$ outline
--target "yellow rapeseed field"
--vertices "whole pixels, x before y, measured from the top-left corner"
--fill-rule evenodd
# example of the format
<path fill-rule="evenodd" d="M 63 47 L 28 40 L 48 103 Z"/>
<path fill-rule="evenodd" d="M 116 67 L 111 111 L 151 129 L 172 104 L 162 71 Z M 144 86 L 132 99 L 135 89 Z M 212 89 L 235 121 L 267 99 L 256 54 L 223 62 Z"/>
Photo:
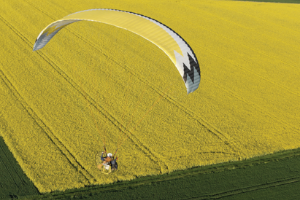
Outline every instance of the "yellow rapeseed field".
<path fill-rule="evenodd" d="M 141 176 L 172 172 L 174 170 L 234 160 L 239 160 L 287 149 L 298 148 L 300 143 L 300 11 L 300 5 L 290 4 L 203 0 L 170 1 L 164 0 L 112 0 L 108 1 L 60 0 L 39 1 L 35 0 L 3 0 L 0 7 L 0 134 L 28 177 L 34 182 L 40 192 L 46 192 L 82 187 L 93 184 L 106 184 L 121 180 L 129 180 Z M 125 30 L 103 24 L 90 22 L 81 22 L 75 23 L 58 33 L 46 47 L 36 52 L 32 51 L 33 45 L 40 31 L 52 22 L 74 12 L 94 8 L 110 8 L 124 10 L 142 14 L 153 18 L 169 26 L 187 41 L 198 57 L 202 78 L 199 89 L 187 96 L 183 81 L 174 65 L 162 51 L 150 42 Z M 101 174 L 96 168 L 95 155 L 103 149 L 103 142 L 112 154 L 119 144 L 119 171 L 109 175 Z"/>

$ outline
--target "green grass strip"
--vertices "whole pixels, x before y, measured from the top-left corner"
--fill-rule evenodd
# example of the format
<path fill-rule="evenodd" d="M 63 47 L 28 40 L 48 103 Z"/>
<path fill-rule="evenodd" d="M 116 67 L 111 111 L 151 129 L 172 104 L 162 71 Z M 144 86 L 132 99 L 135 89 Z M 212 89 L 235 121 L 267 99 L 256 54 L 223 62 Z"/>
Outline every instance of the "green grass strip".
<path fill-rule="evenodd" d="M 248 1 L 259 2 L 263 2 L 278 3 L 295 3 L 299 4 L 300 2 L 300 0 L 245 0 Z M 243 1 L 241 0 L 236 0 L 239 1 Z"/>
<path fill-rule="evenodd" d="M 21 168 L 4 142 L 3 138 L 1 136 L 0 139 L 0 199 L 15 198 L 17 198 L 21 196 L 34 195 L 39 194 L 38 190 L 37 189 L 34 185 L 24 173 Z"/>
<path fill-rule="evenodd" d="M 300 183 L 300 149 L 283 151 L 273 154 L 241 161 L 239 162 L 231 162 L 209 166 L 197 167 L 186 170 L 172 172 L 168 174 L 138 178 L 132 181 L 127 181 L 101 186 L 94 186 L 77 189 L 69 190 L 65 192 L 56 192 L 40 195 L 34 195 L 28 196 L 24 199 L 76 199 L 80 198 L 89 199 L 97 199 L 109 197 L 115 199 L 195 199 L 268 199 L 277 199 L 283 197 L 279 199 L 295 199 L 296 195 L 300 195 L 299 189 Z"/>

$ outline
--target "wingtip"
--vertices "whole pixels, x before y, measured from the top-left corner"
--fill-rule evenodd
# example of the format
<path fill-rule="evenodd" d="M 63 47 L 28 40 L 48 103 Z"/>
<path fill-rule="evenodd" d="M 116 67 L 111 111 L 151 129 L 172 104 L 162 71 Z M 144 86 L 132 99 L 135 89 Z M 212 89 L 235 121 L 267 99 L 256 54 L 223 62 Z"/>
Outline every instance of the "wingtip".
<path fill-rule="evenodd" d="M 36 43 L 33 48 L 33 51 L 36 51 L 40 49 L 40 47 L 39 49 L 36 45 Z"/>

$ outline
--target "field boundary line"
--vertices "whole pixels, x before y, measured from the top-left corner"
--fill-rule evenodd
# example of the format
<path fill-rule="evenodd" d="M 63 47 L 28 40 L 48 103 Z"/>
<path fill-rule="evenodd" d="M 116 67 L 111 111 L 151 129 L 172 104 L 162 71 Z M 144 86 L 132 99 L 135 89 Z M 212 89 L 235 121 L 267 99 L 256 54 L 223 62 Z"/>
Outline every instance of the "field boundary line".
<path fill-rule="evenodd" d="M 9 178 L 10 176 L 16 186 L 18 186 L 17 180 L 15 179 L 18 179 L 22 184 L 26 184 L 26 182 L 21 178 L 19 174 L 16 170 L 14 165 L 10 167 L 7 167 L 7 166 L 3 160 L 6 160 L 6 162 L 10 162 L 9 161 L 11 158 L 6 154 L 2 154 L 1 156 L 0 154 L 1 161 L 4 165 L 9 174 Z M 1 151 L 5 153 L 6 152 L 2 146 L 0 144 L 0 147 Z M 12 171 L 16 173 L 11 173 Z M 2 136 L 3 140 L 5 139 Z M 1 189 L 1 184 L 0 187 Z M 7 146 L 8 148 L 8 145 Z M 3 155 L 5 156 L 2 156 Z"/>
<path fill-rule="evenodd" d="M 230 138 L 230 136 L 217 129 L 217 128 L 210 124 L 206 121 L 191 111 L 188 111 L 191 113 L 187 113 L 191 116 L 199 123 L 204 126 L 211 132 L 217 136 L 220 140 L 224 141 L 224 143 L 228 145 L 236 152 L 242 153 L 242 152 L 241 148 L 238 148 L 236 143 L 232 144 L 236 147 L 234 147 L 227 142 L 233 143 L 232 139 L 228 139 Z M 88 40 L 84 38 L 79 34 L 68 30 L 71 33 L 81 40 L 82 40 L 88 44 L 93 47 L 102 54 L 108 58 L 110 57 L 103 52 L 102 52 L 98 45 L 93 43 Z M 125 65 L 124 69 L 126 68 L 129 72 L 140 80 L 140 81 L 145 83 L 159 94 L 161 94 L 161 91 L 160 91 L 150 83 L 141 79 L 138 74 L 134 73 L 126 66 Z M 265 80 L 279 87 L 280 87 L 293 94 L 299 96 L 299 94 L 293 92 L 285 87 L 279 86 L 275 83 L 274 82 L 267 79 L 263 78 Z M 37 9 L 48 16 L 49 17 L 54 20 L 55 19 L 48 14 L 47 14 L 42 10 L 41 9 L 34 6 Z M 261 76 L 251 71 L 241 68 L 244 71 L 249 72 L 261 78 Z M 119 63 L 114 60 L 111 60 L 117 65 L 121 66 L 120 63 Z M 186 107 L 181 105 L 182 106 L 181 110 L 184 111 L 187 109 Z M 265 55 L 271 58 L 274 56 L 270 56 L 263 53 L 263 55 Z M 284 122 L 286 124 L 292 127 L 291 125 Z M 247 48 L 254 49 L 247 46 Z M 194 116 L 190 115 L 192 112 Z M 240 143 L 241 142 L 235 140 L 234 138 L 235 141 Z M 201 122 L 197 119 L 200 118 Z M 120 123 L 123 127 L 124 127 L 124 125 Z M 266 112 L 267 113 L 268 113 L 270 117 L 270 113 Z M 245 100 L 240 99 L 240 100 L 245 101 Z M 277 121 L 279 120 L 275 118 Z M 177 101 L 172 100 L 175 102 Z M 237 148 L 238 150 L 234 149 Z M 257 104 L 252 104 L 255 105 Z"/>
<path fill-rule="evenodd" d="M 5 199 L 9 196 L 12 197 L 16 197 L 16 192 L 19 195 L 36 195 L 40 194 L 37 189 L 21 167 L 16 158 L 11 150 L 11 142 L 6 143 L 5 138 L 1 136 L 1 128 L 0 129 L 0 167 L 1 171 L 0 186 L 0 199 Z M 0 79 L 0 86 L 4 86 L 6 90 L 7 89 L 1 78 Z M 0 120 L 6 120 L 1 117 L 1 111 L 0 113 Z M 11 129 L 6 131 L 11 132 Z M 17 150 L 16 154 L 20 153 Z M 1 123 L 0 126 L 1 127 Z"/>
<path fill-rule="evenodd" d="M 298 149 L 290 150 L 278 152 L 273 154 L 269 154 L 261 157 L 260 156 L 241 161 L 236 161 L 216 164 L 197 167 L 189 168 L 191 169 L 181 170 L 175 171 L 168 174 L 165 174 L 153 176 L 140 177 L 144 180 L 135 179 L 130 181 L 124 181 L 107 185 L 97 186 L 92 186 L 84 188 L 79 189 L 75 189 L 65 192 L 60 192 L 48 193 L 40 195 L 34 195 L 31 199 L 49 199 L 47 198 L 59 199 L 68 197 L 71 198 L 79 198 L 85 196 L 91 196 L 95 195 L 100 194 L 105 191 L 117 191 L 149 184 L 157 182 L 161 182 L 193 176 L 200 174 L 207 174 L 237 169 L 242 169 L 256 165 L 265 164 L 270 162 L 274 162 L 285 159 L 293 157 L 300 156 L 300 148 Z M 214 195 L 207 195 L 200 197 L 195 197 L 194 199 L 204 199 L 208 197 Z M 294 182 L 300 181 L 300 177 L 295 177 L 299 180 L 293 181 Z M 289 179 L 294 179 L 292 178 L 286 178 Z M 274 187 L 273 185 L 269 187 Z M 289 180 L 283 179 L 287 181 Z M 216 195 L 220 194 L 215 194 Z"/>

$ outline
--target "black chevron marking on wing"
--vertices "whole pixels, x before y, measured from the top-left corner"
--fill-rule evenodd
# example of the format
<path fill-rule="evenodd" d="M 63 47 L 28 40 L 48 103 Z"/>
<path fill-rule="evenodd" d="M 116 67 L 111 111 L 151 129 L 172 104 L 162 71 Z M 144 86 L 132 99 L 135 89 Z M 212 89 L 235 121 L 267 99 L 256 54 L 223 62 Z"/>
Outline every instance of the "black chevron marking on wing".
<path fill-rule="evenodd" d="M 189 58 L 190 67 L 191 69 L 189 70 L 187 66 L 183 63 L 184 72 L 183 79 L 185 83 L 187 80 L 187 74 L 191 79 L 194 84 L 194 67 L 198 73 L 199 77 L 200 75 L 200 70 L 199 65 L 187 52 L 187 54 Z"/>

